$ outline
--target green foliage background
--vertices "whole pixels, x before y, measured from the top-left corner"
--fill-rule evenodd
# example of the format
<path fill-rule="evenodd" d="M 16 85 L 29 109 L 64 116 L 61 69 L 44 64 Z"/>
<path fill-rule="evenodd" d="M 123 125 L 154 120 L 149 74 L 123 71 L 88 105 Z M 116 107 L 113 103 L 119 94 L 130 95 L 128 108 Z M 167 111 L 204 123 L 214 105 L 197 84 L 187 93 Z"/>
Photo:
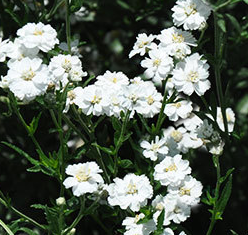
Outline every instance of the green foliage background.
<path fill-rule="evenodd" d="M 85 43 L 80 47 L 83 58 L 83 67 L 91 74 L 98 75 L 103 74 L 106 70 L 115 71 L 123 71 L 130 79 L 142 73 L 139 56 L 128 60 L 128 55 L 135 41 L 136 36 L 141 32 L 157 34 L 163 29 L 172 26 L 171 8 L 176 1 L 170 0 L 92 0 L 78 1 L 74 0 L 72 10 L 77 10 L 78 5 L 83 4 L 89 12 L 82 20 L 71 26 L 72 36 Z M 235 2 L 222 8 L 219 13 L 222 18 L 219 24 L 224 33 L 223 41 L 224 47 L 224 55 L 221 74 L 223 87 L 225 92 L 226 107 L 232 107 L 236 114 L 235 134 L 231 138 L 231 142 L 226 145 L 224 153 L 220 159 L 223 172 L 232 167 L 236 168 L 233 175 L 233 189 L 231 197 L 223 216 L 224 220 L 217 223 L 213 234 L 231 234 L 230 228 L 240 235 L 245 235 L 248 231 L 248 186 L 248 92 L 248 6 L 245 1 L 230 1 Z M 4 145 L 0 145 L 0 189 L 4 192 L 9 194 L 15 207 L 21 209 L 27 214 L 41 222 L 45 222 L 41 211 L 29 207 L 33 204 L 38 203 L 51 205 L 59 194 L 59 187 L 56 181 L 40 173 L 27 172 L 26 169 L 31 166 L 27 161 Z M 60 8 L 54 9 L 52 0 L 47 7 L 42 7 L 42 1 L 34 1 L 39 3 L 35 9 L 29 8 L 24 1 L 12 0 L 0 0 L 0 22 L 5 38 L 15 37 L 16 30 L 28 22 L 38 22 L 49 23 L 58 31 L 60 40 L 66 41 L 65 20 L 59 17 Z M 35 154 L 35 149 L 22 126 L 7 108 L 6 103 L 0 102 L 0 140 L 14 143 L 31 155 Z M 190 153 L 193 160 L 191 164 L 194 172 L 203 184 L 205 189 L 215 187 L 216 176 L 210 155 L 199 151 Z M 57 150 L 59 144 L 49 113 L 44 112 L 41 117 L 36 137 L 47 151 Z M 211 90 L 206 93 L 206 99 L 209 103 L 216 90 L 211 54 L 214 53 L 214 39 L 213 14 L 208 21 L 208 26 L 201 44 L 201 53 L 205 54 L 212 68 L 210 72 Z M 207 230 L 210 214 L 206 205 L 202 204 L 192 210 L 192 216 L 183 224 L 192 234 L 202 234 Z M 104 234 L 96 223 L 95 224 L 90 217 L 83 220 L 78 227 L 77 234 L 84 234 L 84 230 L 89 234 L 94 234 L 93 231 L 98 231 L 98 234 Z M 39 112 L 37 107 L 28 105 L 20 108 L 29 123 Z M 98 142 L 112 134 L 107 125 L 102 124 L 98 129 Z M 0 218 L 10 221 L 16 217 L 0 205 Z M 125 145 L 120 154 L 131 158 L 133 153 L 129 150 L 130 146 Z M 192 100 L 204 110 L 204 106 L 199 97 L 193 96 Z M 6 75 L 6 65 L 0 65 L 0 75 Z M 19 6 L 19 10 L 12 12 L 15 4 Z M 195 37 L 199 38 L 200 32 L 194 32 Z M 219 5 L 225 1 L 213 2 L 213 4 Z M 109 220 L 101 218 L 103 223 Z M 0 96 L 5 95 L 0 89 Z M 163 127 L 169 126 L 168 121 Z M 0 234 L 4 233 L 0 229 Z"/>

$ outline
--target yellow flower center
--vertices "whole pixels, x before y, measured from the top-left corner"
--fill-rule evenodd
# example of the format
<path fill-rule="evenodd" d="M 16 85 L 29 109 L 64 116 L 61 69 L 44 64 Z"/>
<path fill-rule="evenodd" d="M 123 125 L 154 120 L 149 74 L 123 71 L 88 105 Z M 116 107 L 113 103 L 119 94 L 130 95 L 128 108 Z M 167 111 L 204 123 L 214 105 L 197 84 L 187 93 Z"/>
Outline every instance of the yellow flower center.
<path fill-rule="evenodd" d="M 158 203 L 155 208 L 157 210 L 162 211 L 164 207 L 162 203 Z"/>
<path fill-rule="evenodd" d="M 176 165 L 175 164 L 174 162 L 173 164 L 172 164 L 166 168 L 165 169 L 166 172 L 171 171 L 176 171 L 177 169 Z"/>
<path fill-rule="evenodd" d="M 67 59 L 66 58 L 62 64 L 62 68 L 66 70 L 64 71 L 67 73 L 69 73 L 69 71 L 70 71 L 72 66 L 70 60 Z"/>
<path fill-rule="evenodd" d="M 93 100 L 90 102 L 93 104 L 99 104 L 101 100 L 101 97 L 100 97 L 96 95 L 94 95 Z"/>
<path fill-rule="evenodd" d="M 147 97 L 147 102 L 150 106 L 151 105 L 154 103 L 154 100 L 152 96 L 151 95 Z"/>
<path fill-rule="evenodd" d="M 79 182 L 83 182 L 87 181 L 90 177 L 90 169 L 87 169 L 83 168 L 79 170 L 75 176 L 78 181 Z"/>
<path fill-rule="evenodd" d="M 156 152 L 159 148 L 160 146 L 157 144 L 152 144 L 151 150 Z"/>
<path fill-rule="evenodd" d="M 28 81 L 32 81 L 32 80 L 36 74 L 33 72 L 32 68 L 31 68 L 28 70 L 23 72 L 21 77 L 22 77 L 23 80 Z"/>
<path fill-rule="evenodd" d="M 73 90 L 69 91 L 68 90 L 67 97 L 71 100 L 72 100 L 76 98 L 76 96 Z"/>
<path fill-rule="evenodd" d="M 172 35 L 172 41 L 175 43 L 180 43 L 184 42 L 184 38 L 181 34 L 175 33 L 173 34 Z"/>
<path fill-rule="evenodd" d="M 190 71 L 187 76 L 188 81 L 190 81 L 194 83 L 198 82 L 199 80 L 199 76 L 198 72 L 192 71 Z"/>
<path fill-rule="evenodd" d="M 182 106 L 180 102 L 176 102 L 178 103 L 174 103 L 173 106 L 177 107 L 175 108 L 180 108 Z"/>
<path fill-rule="evenodd" d="M 37 27 L 33 33 L 33 35 L 38 36 L 38 35 L 42 35 L 43 34 L 43 30 L 37 29 Z"/>
<path fill-rule="evenodd" d="M 139 48 L 143 48 L 144 46 L 148 44 L 148 41 L 141 41 L 138 46 Z"/>
<path fill-rule="evenodd" d="M 128 187 L 126 188 L 128 188 L 128 192 L 126 193 L 131 194 L 132 194 L 132 195 L 137 193 L 138 191 L 136 185 L 137 184 L 129 183 Z"/>
<path fill-rule="evenodd" d="M 180 142 L 181 141 L 183 137 L 182 133 L 176 130 L 175 130 L 171 132 L 171 136 L 176 142 Z"/>
<path fill-rule="evenodd" d="M 115 76 L 112 80 L 113 83 L 117 83 L 117 78 Z"/>
<path fill-rule="evenodd" d="M 192 14 L 193 15 L 197 13 L 196 6 L 195 4 L 192 4 L 184 8 L 185 13 L 188 17 L 189 16 Z"/>
<path fill-rule="evenodd" d="M 161 61 L 161 59 L 155 59 L 153 62 L 153 66 L 157 66 L 158 67 L 160 65 Z"/>
<path fill-rule="evenodd" d="M 182 188 L 180 188 L 180 194 L 181 196 L 186 195 L 190 196 L 190 189 Z"/>

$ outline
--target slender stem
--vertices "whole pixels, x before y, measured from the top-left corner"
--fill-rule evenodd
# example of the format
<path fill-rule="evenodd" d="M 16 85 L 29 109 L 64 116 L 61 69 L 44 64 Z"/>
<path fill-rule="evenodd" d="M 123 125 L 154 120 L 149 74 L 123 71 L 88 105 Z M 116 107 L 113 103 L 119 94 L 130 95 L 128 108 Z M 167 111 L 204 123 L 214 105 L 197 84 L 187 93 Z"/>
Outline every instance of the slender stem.
<path fill-rule="evenodd" d="M 122 126 L 120 135 L 115 148 L 114 153 L 115 151 L 114 158 L 114 177 L 116 176 L 118 171 L 117 170 L 117 164 L 118 152 L 123 142 L 123 138 L 126 130 L 127 123 L 128 123 L 131 111 L 128 110 L 124 118 L 123 124 Z"/>
<path fill-rule="evenodd" d="M 151 132 L 150 128 L 147 123 L 143 116 L 141 114 L 137 113 L 137 114 L 141 121 L 147 132 L 150 134 Z"/>
<path fill-rule="evenodd" d="M 15 97 L 12 96 L 14 95 L 10 95 L 11 98 L 10 99 L 12 102 L 11 101 L 12 107 L 15 113 L 21 122 L 28 134 L 32 140 L 34 144 L 39 151 L 41 153 L 45 155 L 38 142 L 31 131 L 30 132 L 29 127 L 24 119 L 21 114 L 18 107 L 17 106 L 16 102 Z"/>
<path fill-rule="evenodd" d="M 221 112 L 223 117 L 225 130 L 226 138 L 228 141 L 228 130 L 226 114 L 225 109 L 226 111 L 226 106 L 224 100 L 222 85 L 221 80 L 221 76 L 220 71 L 221 67 L 220 65 L 222 57 L 222 50 L 220 47 L 220 43 L 221 39 L 220 36 L 220 31 L 219 27 L 217 23 L 218 21 L 218 17 L 216 13 L 214 13 L 214 23 L 215 41 L 215 70 L 215 75 L 216 83 L 217 93 L 219 104 L 221 108 Z"/>
<path fill-rule="evenodd" d="M 112 234 L 105 226 L 101 221 L 96 215 L 92 214 L 91 217 L 99 224 L 106 234 L 111 235 Z"/>
<path fill-rule="evenodd" d="M 66 6 L 66 31 L 67 43 L 68 47 L 68 51 L 71 55 L 71 37 L 70 22 L 70 11 L 69 0 L 65 0 Z"/>
<path fill-rule="evenodd" d="M 216 7 L 214 10 L 216 12 L 220 9 L 230 4 L 233 0 L 229 0 L 225 2 Z"/>
<path fill-rule="evenodd" d="M 28 221 L 34 225 L 40 228 L 41 229 L 46 231 L 46 230 L 45 226 L 42 225 L 37 222 L 31 218 L 27 216 L 26 215 L 19 211 L 15 208 L 7 203 L 1 198 L 0 199 L 0 203 L 4 205 L 4 206 L 12 211 L 20 217 Z"/>
<path fill-rule="evenodd" d="M 14 234 L 4 222 L 0 219 L 0 224 L 9 235 L 14 235 Z"/>
<path fill-rule="evenodd" d="M 212 157 L 216 158 L 215 159 L 216 166 L 214 167 L 216 167 L 217 179 L 215 190 L 215 197 L 213 210 L 211 218 L 211 221 L 206 235 L 210 235 L 213 229 L 216 222 L 217 205 L 218 197 L 219 199 L 220 182 L 221 175 L 220 173 L 220 169 L 219 156 L 217 155 Z"/>

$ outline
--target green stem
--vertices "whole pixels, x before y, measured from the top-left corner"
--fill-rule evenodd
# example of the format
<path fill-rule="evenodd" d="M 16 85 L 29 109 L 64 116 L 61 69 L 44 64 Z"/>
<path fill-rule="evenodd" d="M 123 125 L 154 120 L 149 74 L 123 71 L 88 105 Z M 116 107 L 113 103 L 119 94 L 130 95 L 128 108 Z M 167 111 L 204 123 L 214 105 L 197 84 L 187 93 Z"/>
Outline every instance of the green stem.
<path fill-rule="evenodd" d="M 214 10 L 216 12 L 220 9 L 230 4 L 233 0 L 229 0 L 225 2 L 216 7 Z"/>
<path fill-rule="evenodd" d="M 214 161 L 216 165 L 214 166 L 216 167 L 217 179 L 215 190 L 215 194 L 214 203 L 213 212 L 211 217 L 211 221 L 207 232 L 206 235 L 210 235 L 211 234 L 215 224 L 217 220 L 216 221 L 217 206 L 217 202 L 219 197 L 220 183 L 221 185 L 220 180 L 221 177 L 220 170 L 219 156 L 217 155 L 212 157 L 216 158 L 215 159 L 215 161 Z"/>
<path fill-rule="evenodd" d="M 69 0 L 65 0 L 66 6 L 66 31 L 67 43 L 68 47 L 68 51 L 71 55 L 71 37 L 70 22 L 70 9 Z"/>
<path fill-rule="evenodd" d="M 115 152 L 114 157 L 114 177 L 116 176 L 118 172 L 117 168 L 118 152 L 123 142 L 123 138 L 126 130 L 127 123 L 128 123 L 131 112 L 131 111 L 128 110 L 124 118 L 123 125 L 122 124 L 121 132 L 119 138 L 115 147 L 114 154 Z"/>
<path fill-rule="evenodd" d="M 217 21 L 218 23 L 218 17 L 216 13 L 214 13 L 214 22 L 215 42 L 215 51 L 214 55 L 215 59 L 215 68 L 214 66 L 217 93 L 219 104 L 221 108 L 221 112 L 223 117 L 225 130 L 226 139 L 228 140 L 229 139 L 228 134 L 228 130 L 226 114 L 225 109 L 226 111 L 226 106 L 224 100 L 222 85 L 221 80 L 221 74 L 220 74 L 222 55 L 222 49 L 220 45 L 222 39 L 221 37 L 221 33 Z"/>
<path fill-rule="evenodd" d="M 15 113 L 21 122 L 28 134 L 33 142 L 35 146 L 39 151 L 41 153 L 45 155 L 38 142 L 34 136 L 32 132 L 30 132 L 29 127 L 24 119 L 21 114 L 18 107 L 17 106 L 17 105 L 15 97 L 14 98 L 12 94 L 10 94 L 10 98 L 12 106 L 13 109 Z"/>
<path fill-rule="evenodd" d="M 31 218 L 27 216 L 21 212 L 19 211 L 15 208 L 7 203 L 1 198 L 0 199 L 0 203 L 4 205 L 5 207 L 9 209 L 20 217 L 28 221 L 34 225 L 45 231 L 46 231 L 46 230 L 45 226 L 42 225 L 37 222 Z"/>
<path fill-rule="evenodd" d="M 14 235 L 14 234 L 2 220 L 0 218 L 0 224 L 9 235 Z"/>

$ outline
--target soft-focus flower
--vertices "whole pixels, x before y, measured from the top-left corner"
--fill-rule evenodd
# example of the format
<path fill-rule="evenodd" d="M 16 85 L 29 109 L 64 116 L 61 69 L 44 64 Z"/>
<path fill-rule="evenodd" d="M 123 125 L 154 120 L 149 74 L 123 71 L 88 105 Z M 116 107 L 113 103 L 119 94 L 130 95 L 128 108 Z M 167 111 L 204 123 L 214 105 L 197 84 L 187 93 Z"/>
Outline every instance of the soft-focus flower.
<path fill-rule="evenodd" d="M 46 65 L 42 64 L 42 60 L 38 58 L 30 59 L 27 57 L 20 61 L 16 61 L 11 64 L 6 77 L 5 78 L 8 83 L 9 88 L 19 100 L 21 100 L 26 103 L 36 98 L 36 97 L 45 93 L 47 89 L 49 81 L 49 73 L 48 69 Z"/>
<path fill-rule="evenodd" d="M 137 41 L 135 43 L 132 50 L 129 55 L 129 58 L 133 57 L 134 55 L 139 54 L 142 56 L 150 49 L 151 49 L 152 45 L 155 45 L 151 42 L 155 39 L 155 37 L 154 35 L 150 35 L 148 36 L 144 33 L 140 33 L 136 38 Z"/>
<path fill-rule="evenodd" d="M 6 58 L 6 55 L 8 51 L 8 45 L 9 39 L 7 39 L 3 41 L 2 40 L 1 36 L 0 38 L 0 62 L 4 62 Z"/>
<path fill-rule="evenodd" d="M 146 158 L 150 158 L 152 161 L 156 161 L 158 157 L 158 155 L 166 155 L 168 152 L 168 148 L 169 147 L 165 146 L 165 139 L 159 139 L 159 136 L 156 136 L 155 139 L 155 141 L 151 140 L 153 141 L 150 143 L 147 141 L 143 140 L 140 144 L 140 146 L 144 149 L 143 154 Z"/>
<path fill-rule="evenodd" d="M 191 173 L 191 169 L 189 166 L 189 162 L 186 160 L 182 160 L 182 156 L 178 154 L 177 156 L 171 157 L 167 156 L 164 160 L 155 166 L 154 179 L 158 181 L 160 181 L 161 185 L 165 185 L 166 186 L 170 184 L 175 186 L 180 185 L 180 184 L 185 177 L 187 175 Z"/>
<path fill-rule="evenodd" d="M 234 128 L 235 120 L 235 114 L 231 108 L 227 108 L 226 111 L 226 115 L 228 130 L 228 132 L 232 132 Z M 217 107 L 217 124 L 218 124 L 220 129 L 223 131 L 225 130 L 223 117 L 222 115 L 221 108 L 219 107 Z"/>
<path fill-rule="evenodd" d="M 175 27 L 173 27 L 166 29 L 162 30 L 160 35 L 157 36 L 161 43 L 158 45 L 163 48 L 164 48 L 169 55 L 174 56 L 178 59 L 183 59 L 185 56 L 190 54 L 191 52 L 190 46 L 197 46 L 196 41 L 196 40 L 190 32 L 184 31 Z"/>
<path fill-rule="evenodd" d="M 109 194 L 108 201 L 111 206 L 115 206 L 117 205 L 121 207 L 121 209 L 127 209 L 128 207 L 133 211 L 139 211 L 140 207 L 144 206 L 147 204 L 147 200 L 151 198 L 153 194 L 153 189 L 150 183 L 148 178 L 144 175 L 137 175 L 130 173 L 123 178 L 124 179 L 117 178 L 113 179 L 114 183 L 112 183 L 108 186 L 107 190 Z"/>
<path fill-rule="evenodd" d="M 98 173 L 102 173 L 102 171 L 99 167 L 95 162 L 85 162 L 87 163 L 82 163 L 70 165 L 66 168 L 66 174 L 70 176 L 68 177 L 67 177 L 63 183 L 66 188 L 70 188 L 72 187 L 73 194 L 78 197 L 87 193 L 92 193 L 97 191 L 98 189 L 98 185 L 102 183 L 103 183 L 103 179 L 101 175 Z"/>
<path fill-rule="evenodd" d="M 41 51 L 46 52 L 54 48 L 55 44 L 59 44 L 59 40 L 57 38 L 57 32 L 50 26 L 52 25 L 44 25 L 44 24 L 40 22 L 36 24 L 34 23 L 28 23 L 17 31 L 17 35 L 19 36 L 20 41 L 25 47 L 30 48 L 39 48 Z"/>
<path fill-rule="evenodd" d="M 123 220 L 122 225 L 126 227 L 124 228 L 127 230 L 124 234 L 124 235 L 131 234 L 137 234 L 148 235 L 152 232 L 155 231 L 156 227 L 156 223 L 152 219 L 146 222 L 147 223 L 137 224 L 140 220 L 144 218 L 146 216 L 142 213 L 139 213 L 141 214 L 138 214 L 134 217 L 127 217 Z M 137 232 L 138 230 L 138 234 Z"/>
<path fill-rule="evenodd" d="M 177 0 L 176 4 L 172 9 L 173 13 L 172 15 L 174 24 L 177 26 L 181 26 L 182 25 L 185 30 L 194 30 L 202 28 L 206 23 L 206 21 L 208 18 L 211 12 L 211 10 L 210 6 L 205 3 L 201 0 Z"/>
<path fill-rule="evenodd" d="M 172 72 L 173 77 L 172 78 L 173 82 L 175 86 L 178 91 L 190 96 L 193 92 L 195 92 L 200 96 L 204 95 L 204 94 L 210 87 L 210 83 L 207 79 L 209 75 L 209 74 L 208 70 L 209 66 L 206 62 L 206 60 L 202 60 L 200 55 L 198 53 L 194 53 L 194 54 L 190 56 L 185 58 L 185 61 L 184 61 L 177 63 L 175 68 Z"/>

